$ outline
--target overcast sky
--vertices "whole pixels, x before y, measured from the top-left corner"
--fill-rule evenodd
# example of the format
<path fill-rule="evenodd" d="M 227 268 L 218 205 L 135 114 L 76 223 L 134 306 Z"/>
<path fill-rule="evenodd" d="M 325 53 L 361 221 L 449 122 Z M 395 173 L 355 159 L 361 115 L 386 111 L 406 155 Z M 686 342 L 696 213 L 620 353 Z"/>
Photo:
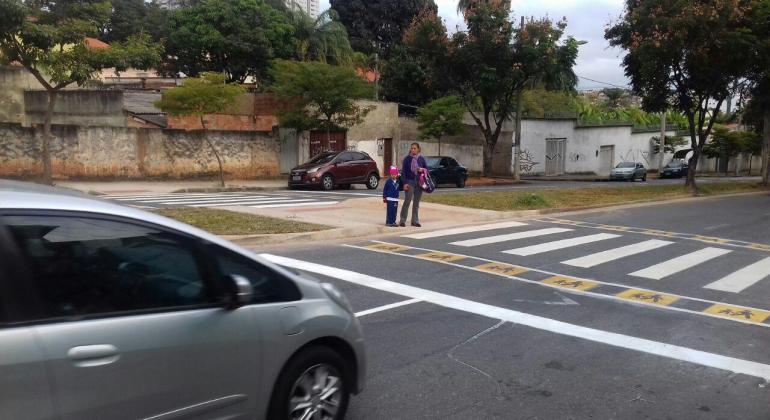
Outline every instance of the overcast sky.
<path fill-rule="evenodd" d="M 623 10 L 623 0 L 512 0 L 513 13 L 517 20 L 520 15 L 538 17 L 549 16 L 556 20 L 566 16 L 568 23 L 566 34 L 589 43 L 581 46 L 575 71 L 580 77 L 579 89 L 599 89 L 610 86 L 585 79 L 586 78 L 621 86 L 627 86 L 628 82 L 620 65 L 623 54 L 622 50 L 610 48 L 603 36 L 606 25 L 620 16 Z M 443 18 L 450 33 L 455 31 L 457 27 L 464 28 L 462 17 L 456 13 L 457 0 L 434 0 L 439 7 L 439 15 Z M 321 0 L 321 10 L 326 10 L 329 6 L 329 0 Z"/>

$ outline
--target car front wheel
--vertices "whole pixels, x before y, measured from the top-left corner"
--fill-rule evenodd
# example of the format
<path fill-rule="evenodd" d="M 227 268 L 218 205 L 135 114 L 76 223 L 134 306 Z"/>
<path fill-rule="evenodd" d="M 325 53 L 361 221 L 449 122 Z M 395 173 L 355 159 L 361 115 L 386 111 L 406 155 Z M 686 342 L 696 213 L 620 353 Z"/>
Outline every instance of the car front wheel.
<path fill-rule="evenodd" d="M 328 174 L 325 174 L 322 178 L 322 187 L 324 190 L 329 191 L 333 189 L 334 188 L 334 184 L 332 175 Z"/>
<path fill-rule="evenodd" d="M 367 188 L 371 190 L 372 189 L 376 189 L 379 183 L 379 179 L 377 175 L 373 173 L 368 176 L 366 184 Z"/>
<path fill-rule="evenodd" d="M 326 347 L 309 347 L 296 355 L 290 360 L 279 378 L 274 391 L 268 419 L 285 420 L 312 419 L 339 420 L 344 418 L 350 397 L 350 382 L 346 363 L 336 352 Z"/>
<path fill-rule="evenodd" d="M 458 180 L 456 184 L 458 188 L 464 188 L 466 185 L 466 178 L 461 176 Z"/>

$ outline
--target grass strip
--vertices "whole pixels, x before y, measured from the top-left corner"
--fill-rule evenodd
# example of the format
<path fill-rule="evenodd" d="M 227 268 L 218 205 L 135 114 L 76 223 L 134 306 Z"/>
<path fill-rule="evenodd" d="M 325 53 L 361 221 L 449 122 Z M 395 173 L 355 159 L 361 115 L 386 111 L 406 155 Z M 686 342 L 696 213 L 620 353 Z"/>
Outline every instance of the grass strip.
<path fill-rule="evenodd" d="M 309 232 L 329 229 L 329 226 L 287 220 L 283 219 L 217 209 L 201 208 L 174 208 L 154 210 L 159 214 L 185 223 L 218 235 L 241 235 L 274 234 Z"/>
<path fill-rule="evenodd" d="M 547 209 L 571 209 L 592 206 L 612 205 L 690 197 L 692 195 L 681 185 L 646 185 L 648 186 L 610 187 L 603 187 L 576 189 L 552 189 L 521 191 L 488 192 L 423 195 L 423 200 L 432 203 L 489 210 L 504 211 Z M 745 182 L 723 182 L 725 183 L 698 184 L 700 196 L 708 196 L 733 193 L 761 191 L 770 191 L 758 184 Z"/>

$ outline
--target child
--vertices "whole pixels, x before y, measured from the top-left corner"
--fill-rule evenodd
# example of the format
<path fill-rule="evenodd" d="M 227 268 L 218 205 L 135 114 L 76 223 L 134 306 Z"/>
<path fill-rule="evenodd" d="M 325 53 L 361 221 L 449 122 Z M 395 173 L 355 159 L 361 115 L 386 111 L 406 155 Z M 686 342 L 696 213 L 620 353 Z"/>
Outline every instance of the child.
<path fill-rule="evenodd" d="M 383 201 L 387 206 L 386 226 L 391 227 L 397 227 L 396 220 L 399 193 L 398 178 L 399 173 L 397 167 L 391 166 L 389 170 L 389 178 L 386 182 L 383 189 Z"/>

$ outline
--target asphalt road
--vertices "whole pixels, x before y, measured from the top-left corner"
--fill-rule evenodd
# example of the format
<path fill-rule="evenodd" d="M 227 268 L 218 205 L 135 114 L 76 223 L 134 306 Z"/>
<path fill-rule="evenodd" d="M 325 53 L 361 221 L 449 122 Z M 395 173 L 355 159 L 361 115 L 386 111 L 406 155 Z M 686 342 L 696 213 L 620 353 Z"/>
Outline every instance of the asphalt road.
<path fill-rule="evenodd" d="M 368 190 L 364 186 L 354 185 L 348 190 L 321 191 L 317 190 L 286 190 L 247 192 L 179 193 L 121 194 L 106 195 L 101 197 L 135 206 L 150 208 L 205 207 L 213 208 L 237 205 L 258 208 L 293 207 L 315 207 L 331 205 L 347 199 L 375 196 L 382 196 L 381 187 L 377 190 Z M 683 179 L 656 179 L 645 182 L 604 182 L 582 181 L 554 181 L 530 180 L 523 184 L 482 187 L 468 187 L 461 189 L 451 186 L 441 186 L 435 190 L 434 194 L 483 192 L 490 191 L 509 191 L 543 189 L 578 188 L 635 187 L 649 185 L 677 185 L 685 183 Z M 756 182 L 757 178 L 721 178 L 701 178 L 699 182 L 720 182 L 735 181 Z"/>
<path fill-rule="evenodd" d="M 519 225 L 477 227 L 416 237 L 391 236 L 355 242 L 262 250 L 284 263 L 343 288 L 358 314 L 366 335 L 369 361 L 367 390 L 352 400 L 348 419 L 695 419 L 770 419 L 770 351 L 770 248 L 762 243 L 770 243 L 770 195 L 751 195 L 550 218 L 519 220 Z M 424 220 L 425 233 L 429 232 L 430 220 Z"/>

